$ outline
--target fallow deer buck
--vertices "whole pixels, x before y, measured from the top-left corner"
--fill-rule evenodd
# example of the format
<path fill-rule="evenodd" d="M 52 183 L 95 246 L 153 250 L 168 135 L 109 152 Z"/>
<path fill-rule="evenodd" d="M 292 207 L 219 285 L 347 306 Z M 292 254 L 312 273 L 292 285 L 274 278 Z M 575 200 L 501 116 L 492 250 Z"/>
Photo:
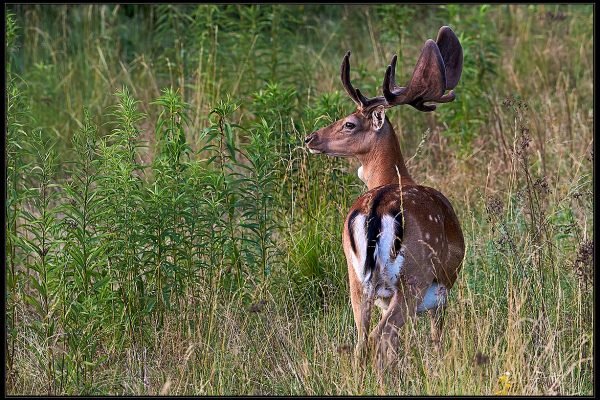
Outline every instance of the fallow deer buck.
<path fill-rule="evenodd" d="M 463 59 L 462 48 L 457 37 L 449 27 L 444 26 L 438 32 L 437 41 L 427 40 L 422 50 L 412 76 L 406 87 L 398 87 L 395 82 L 395 68 L 397 59 L 395 55 L 387 68 L 383 82 L 383 96 L 368 98 L 352 86 L 350 79 L 349 51 L 345 56 L 341 66 L 341 80 L 347 93 L 358 106 L 355 112 L 309 135 L 304 141 L 310 152 L 345 157 L 356 157 L 362 165 L 358 170 L 358 177 L 368 186 L 368 191 L 358 198 L 348 213 L 343 230 L 343 248 L 347 260 L 352 308 L 359 337 L 355 352 L 360 356 L 370 347 L 376 348 L 377 364 L 381 369 L 383 360 L 393 360 L 398 343 L 398 329 L 411 317 L 418 313 L 430 311 L 432 340 L 439 345 L 442 325 L 442 313 L 448 294 L 456 279 L 465 253 L 464 239 L 458 219 L 448 199 L 439 191 L 416 183 L 407 170 L 394 129 L 385 115 L 385 110 L 394 106 L 408 104 L 421 111 L 427 112 L 435 110 L 436 106 L 427 102 L 447 103 L 455 99 L 453 90 L 461 77 Z M 367 338 L 373 303 L 382 309 L 382 318 Z"/>

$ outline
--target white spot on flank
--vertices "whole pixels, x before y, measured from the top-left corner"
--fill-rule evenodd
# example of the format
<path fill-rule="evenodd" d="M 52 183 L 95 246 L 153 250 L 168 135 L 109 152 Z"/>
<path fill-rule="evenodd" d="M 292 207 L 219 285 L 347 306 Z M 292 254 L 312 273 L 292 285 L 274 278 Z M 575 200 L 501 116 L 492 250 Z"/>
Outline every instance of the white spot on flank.
<path fill-rule="evenodd" d="M 309 152 L 313 154 L 317 154 L 321 153 L 321 151 L 313 149 L 310 149 L 309 147 Z"/>
<path fill-rule="evenodd" d="M 430 221 L 433 221 L 433 217 L 434 216 L 430 215 L 428 217 Z"/>
<path fill-rule="evenodd" d="M 425 233 L 425 239 L 428 240 L 430 239 L 430 234 L 429 233 Z"/>

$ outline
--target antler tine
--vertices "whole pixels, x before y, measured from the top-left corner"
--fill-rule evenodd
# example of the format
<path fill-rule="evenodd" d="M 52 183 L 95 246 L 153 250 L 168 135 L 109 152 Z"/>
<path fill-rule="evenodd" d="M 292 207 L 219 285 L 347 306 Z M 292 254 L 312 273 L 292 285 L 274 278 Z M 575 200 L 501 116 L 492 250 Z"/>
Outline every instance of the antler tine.
<path fill-rule="evenodd" d="M 357 95 L 356 91 L 351 84 L 350 79 L 350 71 L 349 58 L 351 53 L 349 50 L 344 57 L 341 67 L 341 80 L 343 84 L 344 88 L 353 101 L 360 107 L 361 105 L 360 99 Z"/>
<path fill-rule="evenodd" d="M 462 48 L 456 36 L 449 27 L 443 26 L 438 33 L 437 43 L 430 39 L 424 45 L 410 81 L 406 87 L 399 87 L 395 82 L 395 67 L 398 56 L 394 55 L 384 77 L 383 88 L 384 96 L 390 106 L 409 104 L 419 110 L 427 112 L 435 110 L 436 106 L 424 103 L 429 101 L 440 103 L 450 102 L 456 98 L 452 90 L 444 95 L 445 90 L 454 88 L 459 81 L 462 69 Z"/>
<path fill-rule="evenodd" d="M 395 81 L 395 73 L 397 60 L 397 56 L 395 53 L 388 68 L 390 68 L 389 81 L 389 85 L 394 88 L 396 89 L 400 89 L 397 85 Z M 387 76 L 387 72 L 386 70 L 386 74 Z"/>
<path fill-rule="evenodd" d="M 381 96 L 370 98 L 364 96 L 359 89 L 355 89 L 352 85 L 350 81 L 350 67 L 349 58 L 351 53 L 349 50 L 344 57 L 341 67 L 341 80 L 346 91 L 351 98 L 357 105 L 360 111 L 365 111 L 375 106 L 382 104 L 387 104 L 386 99 Z"/>
<path fill-rule="evenodd" d="M 384 96 L 389 103 L 392 99 L 396 99 L 396 101 L 400 101 L 399 97 L 404 95 L 406 91 L 406 87 L 400 87 L 396 84 L 395 79 L 395 72 L 397 59 L 397 55 L 393 55 L 391 62 L 388 66 L 385 73 L 382 87 Z"/>

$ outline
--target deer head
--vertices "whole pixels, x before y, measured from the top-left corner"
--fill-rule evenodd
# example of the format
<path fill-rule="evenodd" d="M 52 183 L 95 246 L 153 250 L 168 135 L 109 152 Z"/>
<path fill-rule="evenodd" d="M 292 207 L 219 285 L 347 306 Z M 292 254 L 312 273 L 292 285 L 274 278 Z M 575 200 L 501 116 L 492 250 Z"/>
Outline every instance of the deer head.
<path fill-rule="evenodd" d="M 382 86 L 383 96 L 368 98 L 363 95 L 360 90 L 353 87 L 350 81 L 350 51 L 345 55 L 341 67 L 341 78 L 344 88 L 357 107 L 355 112 L 309 135 L 305 140 L 306 145 L 311 153 L 322 153 L 332 156 L 357 157 L 364 166 L 374 163 L 395 166 L 400 174 L 410 178 L 404 165 L 395 133 L 385 115 L 385 110 L 398 105 L 408 104 L 420 111 L 431 112 L 437 107 L 430 102 L 443 103 L 452 101 L 455 97 L 453 90 L 460 78 L 463 59 L 462 48 L 457 37 L 449 27 L 444 26 L 439 30 L 436 42 L 430 39 L 426 41 L 408 84 L 404 87 L 398 86 L 395 81 L 395 69 L 398 56 L 394 55 L 385 73 Z M 387 179 L 383 177 L 372 182 L 374 186 Z M 384 175 L 389 175 L 389 171 L 383 171 Z"/>

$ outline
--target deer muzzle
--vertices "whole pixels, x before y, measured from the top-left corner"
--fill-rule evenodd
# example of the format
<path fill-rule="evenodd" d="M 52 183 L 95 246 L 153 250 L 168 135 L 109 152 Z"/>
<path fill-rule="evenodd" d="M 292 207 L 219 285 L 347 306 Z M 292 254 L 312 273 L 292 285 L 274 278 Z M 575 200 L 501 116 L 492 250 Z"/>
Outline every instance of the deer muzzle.
<path fill-rule="evenodd" d="M 311 144 L 312 142 L 313 146 L 317 143 L 313 143 L 313 142 L 316 137 L 316 132 L 314 132 L 307 136 L 304 141 L 309 151 L 314 154 L 320 153 L 323 151 L 318 150 L 313 147 L 311 147 Z"/>

